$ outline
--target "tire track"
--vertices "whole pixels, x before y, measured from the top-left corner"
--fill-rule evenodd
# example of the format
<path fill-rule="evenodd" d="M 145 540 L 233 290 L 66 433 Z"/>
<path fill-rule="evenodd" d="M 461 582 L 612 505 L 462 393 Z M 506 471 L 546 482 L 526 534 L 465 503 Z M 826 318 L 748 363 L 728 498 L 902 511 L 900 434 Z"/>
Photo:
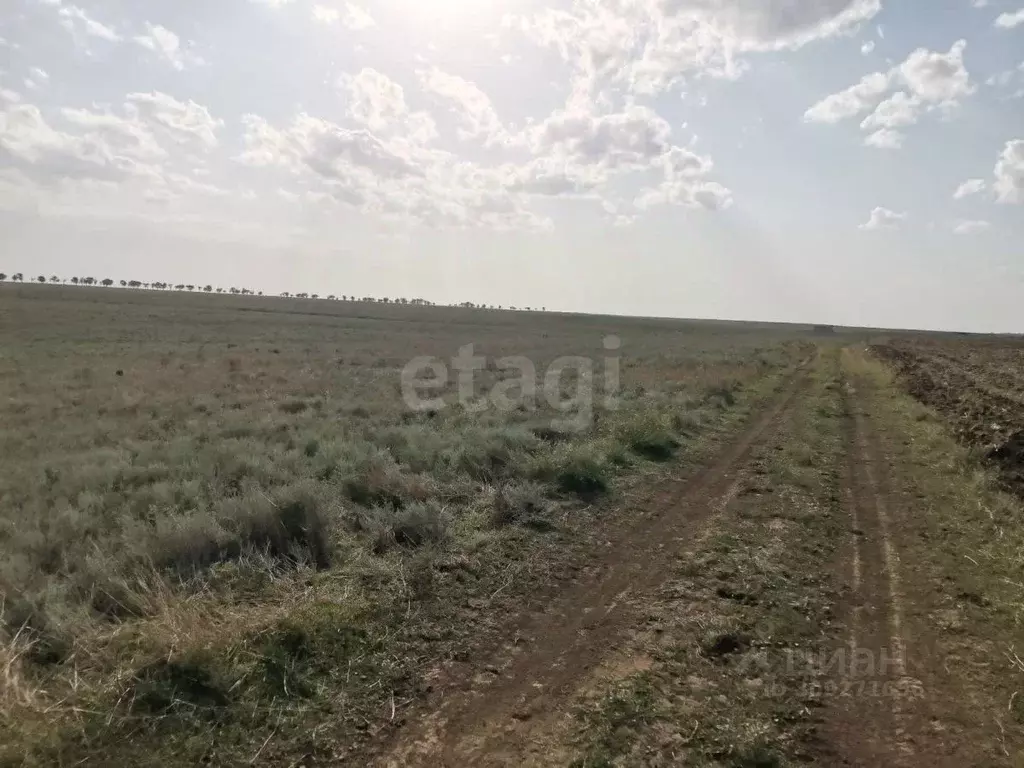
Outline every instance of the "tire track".
<path fill-rule="evenodd" d="M 767 408 L 708 466 L 690 479 L 669 481 L 651 495 L 647 514 L 637 511 L 638 522 L 604 558 L 592 578 L 574 585 L 543 614 L 523 617 L 508 626 L 513 642 L 485 667 L 494 677 L 453 681 L 443 686 L 433 702 L 423 706 L 411 728 L 397 736 L 377 765 L 410 766 L 520 765 L 531 732 L 538 732 L 562 713 L 584 677 L 599 666 L 621 637 L 635 625 L 630 595 L 642 592 L 661 582 L 669 561 L 679 553 L 673 542 L 690 545 L 711 518 L 722 512 L 738 491 L 742 466 L 756 446 L 771 438 L 789 416 L 808 382 L 805 363 L 793 374 Z"/>
<path fill-rule="evenodd" d="M 911 766 L 934 762 L 931 757 L 922 762 L 915 746 L 927 737 L 920 704 L 924 694 L 921 681 L 908 673 L 907 635 L 900 555 L 896 548 L 883 480 L 887 468 L 872 438 L 872 432 L 856 387 L 847 381 L 845 392 L 847 415 L 847 458 L 843 473 L 844 495 L 853 536 L 843 571 L 848 574 L 851 594 L 846 618 L 849 626 L 845 653 L 833 670 L 841 676 L 835 689 L 841 692 L 835 701 L 825 730 L 837 764 L 851 766 Z"/>

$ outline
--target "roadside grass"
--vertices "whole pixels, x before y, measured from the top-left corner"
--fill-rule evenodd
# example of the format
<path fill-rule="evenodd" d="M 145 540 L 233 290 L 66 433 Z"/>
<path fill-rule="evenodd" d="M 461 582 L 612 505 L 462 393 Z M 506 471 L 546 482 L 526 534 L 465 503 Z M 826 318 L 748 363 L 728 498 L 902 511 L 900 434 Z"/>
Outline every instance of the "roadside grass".
<path fill-rule="evenodd" d="M 579 431 L 558 426 L 566 411 L 544 404 L 533 410 L 473 412 L 458 405 L 450 387 L 446 409 L 416 413 L 404 408 L 397 379 L 402 364 L 417 354 L 451 355 L 468 337 L 494 353 L 527 353 L 540 365 L 561 355 L 600 348 L 602 326 L 572 319 L 509 327 L 467 323 L 452 332 L 453 310 L 387 309 L 379 319 L 241 316 L 205 299 L 198 314 L 170 302 L 151 306 L 47 303 L 17 337 L 5 338 L 0 373 L 3 454 L 11 459 L 0 482 L 3 694 L 0 698 L 0 757 L 29 765 L 79 761 L 150 765 L 210 762 L 339 761 L 379 728 L 401 718 L 402 704 L 422 695 L 422 676 L 429 661 L 464 654 L 499 613 L 552 586 L 585 547 L 600 500 L 738 418 L 800 353 L 799 347 L 762 337 L 695 336 L 664 329 L 636 335 L 637 354 L 623 359 L 621 403 Z M 162 316 L 166 337 L 153 343 L 134 311 Z M 94 324 L 87 339 L 76 338 L 85 311 Z M 501 374 L 482 371 L 478 385 L 486 391 Z"/>
<path fill-rule="evenodd" d="M 640 608 L 645 619 L 621 654 L 624 659 L 647 659 L 642 670 L 589 683 L 578 717 L 577 766 L 683 765 L 748 768 L 786 765 L 803 760 L 816 723 L 814 711 L 821 703 L 823 675 L 821 660 L 832 650 L 831 621 L 836 594 L 827 565 L 834 556 L 844 527 L 838 492 L 842 442 L 842 412 L 837 354 L 828 350 L 815 364 L 809 389 L 776 436 L 755 448 L 740 477 L 736 498 L 708 523 L 707 532 L 680 552 L 674 571 L 658 593 Z"/>
<path fill-rule="evenodd" d="M 851 354 L 848 363 L 867 377 L 874 384 L 869 393 L 873 405 L 879 409 L 881 423 L 890 426 L 893 433 L 906 433 L 905 453 L 919 471 L 904 478 L 917 497 L 929 500 L 927 521 L 934 532 L 928 548 L 940 557 L 946 572 L 978 595 L 992 618 L 1002 617 L 1016 626 L 1024 625 L 1024 587 L 1020 584 L 1024 570 L 1024 522 L 1021 517 L 1021 501 L 1002 491 L 994 473 L 983 467 L 977 451 L 954 441 L 947 424 L 934 411 L 900 392 L 898 384 L 883 365 L 868 357 Z"/>

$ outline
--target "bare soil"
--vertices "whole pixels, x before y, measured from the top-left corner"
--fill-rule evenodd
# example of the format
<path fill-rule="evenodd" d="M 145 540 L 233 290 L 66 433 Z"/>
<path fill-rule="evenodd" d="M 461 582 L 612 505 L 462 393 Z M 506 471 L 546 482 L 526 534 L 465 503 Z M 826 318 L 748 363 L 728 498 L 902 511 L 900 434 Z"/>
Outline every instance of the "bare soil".
<path fill-rule="evenodd" d="M 943 345 L 904 341 L 874 346 L 874 352 L 893 366 L 906 390 L 919 401 L 941 413 L 949 422 L 960 441 L 979 451 L 984 459 L 997 470 L 1007 489 L 1024 498 L 1024 347 L 1009 345 L 984 350 L 987 354 L 980 356 L 977 347 L 950 343 Z"/>

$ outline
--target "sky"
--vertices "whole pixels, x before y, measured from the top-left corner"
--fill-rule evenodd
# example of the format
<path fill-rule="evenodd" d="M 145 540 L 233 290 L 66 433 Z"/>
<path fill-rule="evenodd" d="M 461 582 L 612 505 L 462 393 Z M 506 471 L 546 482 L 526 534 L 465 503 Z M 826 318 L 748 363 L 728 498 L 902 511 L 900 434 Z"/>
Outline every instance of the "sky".
<path fill-rule="evenodd" d="M 216 0 L 4 0 L 0 23 L 0 272 L 244 286 L 255 290 L 409 297 L 590 312 L 1024 333 L 1024 0 Z"/>

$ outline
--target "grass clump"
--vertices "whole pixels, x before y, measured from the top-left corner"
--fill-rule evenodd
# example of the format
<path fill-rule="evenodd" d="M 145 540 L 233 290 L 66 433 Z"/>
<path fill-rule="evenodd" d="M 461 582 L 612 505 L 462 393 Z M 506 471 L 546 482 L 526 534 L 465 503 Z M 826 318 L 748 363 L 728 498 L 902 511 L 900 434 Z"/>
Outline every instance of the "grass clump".
<path fill-rule="evenodd" d="M 491 517 L 492 524 L 496 527 L 523 524 L 532 527 L 543 526 L 542 519 L 549 505 L 543 484 L 528 481 L 512 481 L 498 488 L 495 493 Z"/>
<path fill-rule="evenodd" d="M 176 660 L 162 659 L 148 664 L 137 672 L 132 683 L 133 708 L 141 712 L 162 717 L 198 718 L 205 719 L 223 717 L 231 703 L 228 691 L 230 686 L 223 680 L 217 661 L 212 655 L 195 652 Z"/>
<path fill-rule="evenodd" d="M 263 684 L 272 696 L 297 697 L 304 698 L 313 695 L 316 687 L 316 680 L 327 676 L 333 668 L 343 664 L 365 648 L 367 643 L 366 631 L 352 623 L 352 618 L 343 607 L 329 603 L 320 603 L 282 620 L 259 637 L 257 647 Z"/>
<path fill-rule="evenodd" d="M 417 477 L 406 473 L 387 452 L 378 449 L 370 451 L 342 469 L 343 477 L 341 484 L 345 496 L 354 503 L 367 508 L 376 506 L 402 510 L 411 501 L 425 501 L 430 494 L 429 484 Z"/>
<path fill-rule="evenodd" d="M 539 449 L 540 439 L 528 430 L 516 427 L 503 427 L 465 434 L 459 444 L 448 456 L 448 463 L 454 468 L 474 479 L 490 483 L 501 479 L 518 475 L 524 458 L 530 456 Z"/>
<path fill-rule="evenodd" d="M 297 399 L 291 399 L 283 402 L 279 405 L 279 409 L 283 412 L 290 415 L 296 415 L 308 409 L 309 405 L 305 400 Z"/>
<path fill-rule="evenodd" d="M 399 509 L 379 507 L 361 511 L 354 516 L 353 527 L 356 531 L 368 534 L 372 550 L 378 554 L 383 554 L 397 547 L 405 549 L 414 549 L 428 544 L 442 541 L 447 537 L 449 530 L 449 522 L 443 510 L 432 502 L 414 502 Z"/>
<path fill-rule="evenodd" d="M 253 492 L 239 499 L 227 499 L 217 506 L 212 515 L 180 518 L 158 526 L 149 549 L 150 559 L 159 566 L 182 574 L 188 574 L 209 568 L 215 563 L 238 559 L 247 553 L 256 552 L 285 563 L 311 562 L 318 568 L 328 568 L 331 562 L 330 532 L 322 501 L 311 486 L 300 484 L 282 489 L 272 498 L 261 491 Z"/>
<path fill-rule="evenodd" d="M 607 492 L 609 485 L 608 465 L 597 456 L 589 453 L 572 453 L 559 467 L 555 478 L 557 486 L 563 493 L 574 494 L 584 499 L 594 497 Z"/>
<path fill-rule="evenodd" d="M 732 407 L 736 402 L 736 398 L 735 391 L 738 386 L 736 382 L 728 381 L 722 381 L 707 386 L 705 390 L 705 402 L 720 409 Z"/>
<path fill-rule="evenodd" d="M 634 452 L 641 457 L 654 461 L 666 461 L 672 459 L 681 443 L 662 421 L 655 417 L 647 416 L 626 425 L 620 432 L 620 439 Z"/>

